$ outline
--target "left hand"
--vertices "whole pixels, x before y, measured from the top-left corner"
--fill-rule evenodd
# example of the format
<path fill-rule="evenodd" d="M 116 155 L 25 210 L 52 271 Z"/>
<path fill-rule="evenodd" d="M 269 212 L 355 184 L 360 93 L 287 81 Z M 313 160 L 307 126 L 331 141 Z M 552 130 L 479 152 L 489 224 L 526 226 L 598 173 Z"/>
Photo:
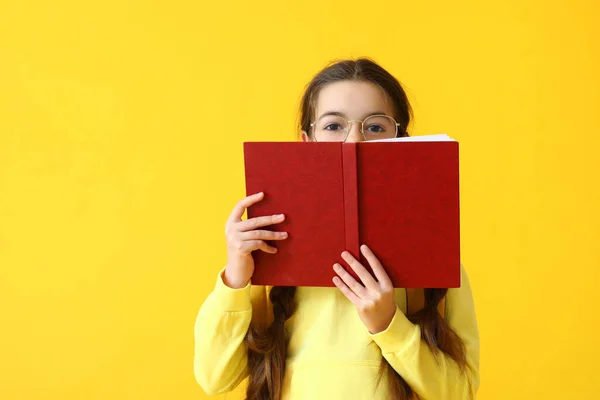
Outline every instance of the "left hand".
<path fill-rule="evenodd" d="M 339 264 L 334 264 L 334 271 L 339 275 L 333 278 L 334 283 L 349 300 L 353 303 L 357 310 L 360 318 L 372 335 L 387 329 L 393 318 L 396 310 L 393 285 L 383 267 L 373 253 L 367 246 L 363 245 L 360 250 L 369 263 L 375 275 L 375 279 L 362 264 L 348 252 L 343 252 L 342 257 L 355 272 L 363 284 L 359 282 Z"/>

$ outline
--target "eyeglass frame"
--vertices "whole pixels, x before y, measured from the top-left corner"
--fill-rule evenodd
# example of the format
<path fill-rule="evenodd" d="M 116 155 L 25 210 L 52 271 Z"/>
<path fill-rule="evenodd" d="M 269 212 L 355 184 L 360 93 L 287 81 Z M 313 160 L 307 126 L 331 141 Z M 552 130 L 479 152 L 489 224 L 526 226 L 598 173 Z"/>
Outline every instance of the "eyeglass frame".
<path fill-rule="evenodd" d="M 373 114 L 362 120 L 348 120 L 340 115 L 334 115 L 344 120 L 347 124 L 346 133 L 342 142 L 346 141 L 349 135 L 351 127 L 351 123 L 356 122 L 361 122 L 360 128 L 360 132 L 363 137 L 366 141 L 370 141 L 366 137 L 364 130 L 364 121 L 370 118 L 375 117 L 386 117 L 391 119 L 395 123 L 396 127 L 396 131 L 394 135 L 394 139 L 398 137 L 399 128 L 401 124 L 397 122 L 394 118 L 386 114 Z M 316 135 L 314 131 L 314 125 L 322 118 L 327 115 L 322 115 L 314 121 L 309 125 L 313 133 L 313 138 L 315 142 L 317 142 Z M 324 141 L 320 143 L 325 143 Z"/>

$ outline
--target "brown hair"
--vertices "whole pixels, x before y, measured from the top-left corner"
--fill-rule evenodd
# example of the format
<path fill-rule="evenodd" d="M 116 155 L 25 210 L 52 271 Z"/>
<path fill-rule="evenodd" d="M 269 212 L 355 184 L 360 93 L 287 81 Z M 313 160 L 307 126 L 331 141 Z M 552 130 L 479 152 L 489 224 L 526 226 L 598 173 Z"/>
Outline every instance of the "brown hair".
<path fill-rule="evenodd" d="M 293 314 L 295 307 L 294 299 L 296 287 L 273 287 L 268 298 L 273 306 L 273 320 L 264 331 L 251 326 L 247 334 L 249 382 L 246 393 L 246 400 L 279 400 L 281 397 L 286 364 L 288 339 L 285 329 L 285 323 Z M 372 60 L 365 58 L 354 60 L 345 60 L 330 64 L 313 78 L 307 86 L 300 104 L 299 129 L 310 133 L 310 124 L 315 116 L 315 107 L 319 92 L 325 85 L 343 80 L 366 81 L 371 82 L 381 87 L 393 103 L 395 112 L 394 117 L 400 125 L 399 136 L 408 136 L 407 129 L 412 117 L 412 110 L 402 85 L 388 72 Z M 440 351 L 451 357 L 463 370 L 466 366 L 465 348 L 460 338 L 451 328 L 438 311 L 438 305 L 446 295 L 448 289 L 425 289 L 425 307 L 413 314 L 408 316 L 409 320 L 420 326 L 423 339 L 437 357 Z M 405 400 L 418 398 L 411 388 L 386 360 L 382 357 L 377 386 L 385 375 L 390 385 L 390 400 Z"/>

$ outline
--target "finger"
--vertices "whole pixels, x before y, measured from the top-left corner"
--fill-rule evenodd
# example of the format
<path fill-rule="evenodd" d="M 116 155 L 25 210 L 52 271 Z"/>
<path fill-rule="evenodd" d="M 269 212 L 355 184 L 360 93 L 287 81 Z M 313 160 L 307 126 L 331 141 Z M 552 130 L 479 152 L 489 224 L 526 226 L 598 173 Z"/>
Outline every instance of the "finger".
<path fill-rule="evenodd" d="M 350 288 L 350 290 L 360 298 L 364 297 L 366 293 L 365 287 L 358 282 L 357 282 L 355 278 L 344 269 L 341 265 L 336 263 L 334 266 L 334 270 L 345 284 Z"/>
<path fill-rule="evenodd" d="M 277 253 L 277 248 L 270 246 L 265 242 L 261 240 L 252 240 L 248 241 L 243 241 L 237 247 L 242 254 L 249 254 L 253 251 L 260 250 L 266 253 L 273 254 Z"/>
<path fill-rule="evenodd" d="M 283 222 L 285 217 L 282 213 L 277 215 L 265 216 L 253 218 L 243 221 L 239 222 L 235 224 L 235 229 L 241 232 L 251 231 L 259 228 Z"/>
<path fill-rule="evenodd" d="M 264 230 L 253 230 L 246 232 L 242 232 L 238 234 L 240 239 L 244 241 L 253 240 L 285 240 L 288 236 L 287 232 L 279 232 Z"/>
<path fill-rule="evenodd" d="M 360 298 L 358 298 L 338 276 L 333 277 L 333 282 L 349 301 L 353 303 L 356 306 L 358 306 L 360 302 Z"/>
<path fill-rule="evenodd" d="M 277 253 L 278 249 L 274 247 L 269 245 L 265 242 L 261 240 L 260 240 L 258 244 L 258 249 L 264 252 L 269 254 L 273 254 Z"/>
<path fill-rule="evenodd" d="M 377 280 L 382 288 L 388 288 L 392 287 L 392 283 L 388 275 L 382 265 L 373 252 L 367 245 L 361 245 L 361 251 L 369 263 L 372 269 Z"/>
<path fill-rule="evenodd" d="M 246 209 L 252 205 L 263 199 L 264 195 L 263 191 L 258 193 L 254 194 L 243 199 L 238 202 L 233 209 L 228 219 L 229 222 L 235 222 L 240 221 Z"/>
<path fill-rule="evenodd" d="M 373 277 L 356 258 L 346 251 L 342 253 L 342 257 L 350 266 L 358 276 L 366 287 L 370 289 L 375 289 L 378 285 Z"/>

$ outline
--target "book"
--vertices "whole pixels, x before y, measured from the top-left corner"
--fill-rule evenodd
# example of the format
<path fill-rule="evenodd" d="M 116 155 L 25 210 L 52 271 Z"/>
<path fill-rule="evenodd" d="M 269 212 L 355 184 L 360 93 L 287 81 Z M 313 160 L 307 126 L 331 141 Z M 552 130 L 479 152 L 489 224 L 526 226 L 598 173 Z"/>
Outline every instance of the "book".
<path fill-rule="evenodd" d="M 247 218 L 285 213 L 285 222 L 261 229 L 289 232 L 287 240 L 268 242 L 279 250 L 274 254 L 254 251 L 255 269 L 251 282 L 255 285 L 332 287 L 333 264 L 338 262 L 358 281 L 358 275 L 340 258 L 343 251 L 349 251 L 372 274 L 371 266 L 360 252 L 360 246 L 365 243 L 375 254 L 396 288 L 454 288 L 460 285 L 459 143 L 445 134 L 353 143 L 331 142 L 244 142 L 245 183 L 247 195 L 264 191 L 264 199 L 247 209 Z"/>

